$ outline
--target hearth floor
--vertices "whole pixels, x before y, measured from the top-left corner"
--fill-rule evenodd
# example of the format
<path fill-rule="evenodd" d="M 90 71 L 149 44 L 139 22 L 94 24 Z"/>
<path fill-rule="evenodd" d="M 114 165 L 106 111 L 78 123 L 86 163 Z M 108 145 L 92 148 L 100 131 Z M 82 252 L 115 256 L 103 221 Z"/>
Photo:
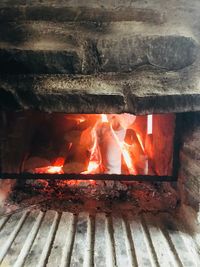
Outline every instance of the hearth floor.
<path fill-rule="evenodd" d="M 77 214 L 66 212 L 59 213 L 51 210 L 44 212 L 39 209 L 27 209 L 0 219 L 0 258 L 1 266 L 12 266 L 16 267 L 23 266 L 31 266 L 38 267 L 47 266 L 51 267 L 62 266 L 86 266 L 108 267 L 117 266 L 121 267 L 136 266 L 186 266 L 191 267 L 196 266 L 200 266 L 200 258 L 198 252 L 197 246 L 192 237 L 192 236 L 174 216 L 164 212 L 155 214 L 149 213 L 143 213 L 139 215 L 134 215 L 129 210 L 122 215 L 112 213 L 108 214 L 102 213 L 91 214 L 84 212 Z"/>

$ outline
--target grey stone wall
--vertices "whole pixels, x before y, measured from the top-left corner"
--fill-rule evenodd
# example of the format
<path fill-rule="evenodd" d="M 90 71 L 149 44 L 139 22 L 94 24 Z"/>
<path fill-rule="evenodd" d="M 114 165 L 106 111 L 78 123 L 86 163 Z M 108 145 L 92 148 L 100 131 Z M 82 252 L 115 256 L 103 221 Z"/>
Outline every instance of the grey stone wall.
<path fill-rule="evenodd" d="M 137 0 L 131 1 L 123 0 L 91 0 L 87 1 L 77 0 L 1 0 L 0 6 L 0 106 L 19 110 L 33 109 L 50 112 L 83 113 L 118 113 L 127 112 L 139 114 L 196 111 L 200 111 L 200 82 L 199 78 L 200 68 L 200 19 L 199 15 L 200 5 L 200 0 L 154 0 Z"/>
<path fill-rule="evenodd" d="M 180 165 L 178 185 L 181 196 L 182 203 L 190 205 L 199 211 L 200 205 L 200 113 L 188 113 L 183 116 L 183 128 L 182 143 L 180 153 Z"/>

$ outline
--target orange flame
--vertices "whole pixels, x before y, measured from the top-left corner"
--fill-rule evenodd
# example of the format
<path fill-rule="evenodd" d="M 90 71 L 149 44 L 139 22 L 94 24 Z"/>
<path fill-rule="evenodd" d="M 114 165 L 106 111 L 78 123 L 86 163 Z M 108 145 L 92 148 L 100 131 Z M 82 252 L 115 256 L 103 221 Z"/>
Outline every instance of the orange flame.
<path fill-rule="evenodd" d="M 128 148 L 129 148 L 129 145 L 124 142 L 120 142 L 117 136 L 112 128 L 113 127 L 111 127 L 113 134 L 113 135 L 115 138 L 119 146 L 125 162 L 128 168 L 130 174 L 136 175 L 137 173 L 137 172 L 132 159 Z"/>
<path fill-rule="evenodd" d="M 53 165 L 53 166 L 62 167 L 63 167 L 65 160 L 63 157 L 60 157 L 56 158 L 56 159 Z"/>
<path fill-rule="evenodd" d="M 96 161 L 90 161 L 89 163 L 86 171 L 80 172 L 83 174 L 87 174 L 94 173 L 99 167 L 99 163 Z"/>
<path fill-rule="evenodd" d="M 130 174 L 136 175 L 137 173 L 137 172 L 132 159 L 129 151 L 129 145 L 124 142 L 120 144 L 120 146 L 124 160 L 128 168 Z"/>
<path fill-rule="evenodd" d="M 45 167 L 35 168 L 35 173 L 41 173 L 56 174 L 62 174 L 64 173 L 62 167 L 64 166 L 49 166 Z"/>
<path fill-rule="evenodd" d="M 94 141 L 94 143 L 91 149 L 90 150 L 90 157 L 88 166 L 86 171 L 81 172 L 81 174 L 89 174 L 97 172 L 97 169 L 98 171 L 100 164 L 101 166 L 101 162 L 99 161 L 99 157 L 97 156 L 98 154 L 98 149 L 97 136 L 96 129 L 97 123 L 96 123 L 92 130 L 92 137 Z"/>
<path fill-rule="evenodd" d="M 90 156 L 88 165 L 86 170 L 80 173 L 83 174 L 92 174 L 101 172 L 99 170 L 103 168 L 102 163 L 100 151 L 98 144 L 97 130 L 97 126 L 101 123 L 110 123 L 106 114 L 101 114 L 100 119 L 101 120 L 97 120 L 95 124 L 91 130 L 91 134 L 93 142 L 92 146 L 90 149 Z M 120 141 L 112 128 L 110 124 L 113 135 L 116 140 L 118 145 L 119 145 L 121 153 L 127 166 L 129 173 L 135 175 L 137 174 L 137 169 L 136 169 L 134 161 L 131 156 L 133 145 L 129 145 L 123 141 L 123 142 Z M 35 171 L 37 173 L 60 174 L 64 174 L 63 167 L 65 162 L 65 158 L 59 156 L 51 166 L 36 168 Z M 145 149 L 141 138 L 139 134 L 137 132 L 136 135 L 143 151 L 145 153 Z M 79 117 L 77 120 L 80 122 L 82 122 L 86 120 L 83 115 L 83 117 Z"/>
<path fill-rule="evenodd" d="M 62 174 L 64 173 L 62 168 L 63 168 L 64 163 L 65 159 L 62 157 L 58 157 L 55 161 L 52 166 L 49 166 L 37 168 L 35 170 L 36 173 L 41 173 L 56 174 Z"/>
<path fill-rule="evenodd" d="M 93 129 L 92 128 L 93 134 L 94 144 L 91 150 L 91 154 L 90 159 L 87 170 L 81 173 L 84 174 L 94 173 L 97 171 L 101 164 L 97 158 L 95 161 L 95 154 L 98 153 L 98 148 L 96 130 L 96 124 Z M 130 154 L 129 149 L 129 145 L 124 142 L 120 142 L 114 131 L 111 126 L 111 128 L 114 136 L 120 148 L 122 154 L 124 158 L 126 164 L 128 168 L 130 174 L 136 175 L 137 173 L 137 172 Z M 101 114 L 101 122 L 109 122 L 106 114 Z M 140 140 L 142 143 L 141 139 Z M 143 148 L 143 145 L 142 146 Z"/>
<path fill-rule="evenodd" d="M 137 138 L 144 153 L 145 151 L 145 150 L 144 146 L 142 142 L 142 140 L 139 134 L 137 132 L 136 134 Z"/>

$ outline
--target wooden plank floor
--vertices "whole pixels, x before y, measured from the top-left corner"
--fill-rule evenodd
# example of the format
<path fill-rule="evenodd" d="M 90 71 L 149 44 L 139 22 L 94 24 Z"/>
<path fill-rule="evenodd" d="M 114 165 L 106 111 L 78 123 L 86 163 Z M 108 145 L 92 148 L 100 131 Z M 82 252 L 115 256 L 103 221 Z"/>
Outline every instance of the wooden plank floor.
<path fill-rule="evenodd" d="M 85 212 L 74 214 L 67 212 L 60 213 L 50 210 L 44 212 L 38 209 L 28 209 L 0 219 L 0 266 L 28 266 L 39 267 L 46 266 L 51 267 L 62 266 L 82 266 L 111 267 L 117 266 L 121 267 L 138 266 L 144 267 L 147 266 L 180 266 L 195 267 L 200 266 L 200 259 L 197 247 L 190 233 L 182 230 L 178 221 L 168 213 L 159 213 L 155 215 L 148 213 L 144 213 L 140 215 L 134 215 L 128 211 L 121 215 L 98 213 L 91 215 Z"/>

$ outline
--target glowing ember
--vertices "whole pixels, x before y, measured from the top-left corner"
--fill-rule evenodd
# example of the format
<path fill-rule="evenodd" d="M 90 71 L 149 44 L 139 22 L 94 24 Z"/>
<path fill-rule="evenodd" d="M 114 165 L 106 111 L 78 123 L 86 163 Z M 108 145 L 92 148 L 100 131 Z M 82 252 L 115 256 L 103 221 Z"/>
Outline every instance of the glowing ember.
<path fill-rule="evenodd" d="M 39 173 L 37 174 L 41 173 L 56 174 L 62 174 L 64 173 L 62 167 L 64 166 L 49 166 L 45 167 L 35 168 L 35 173 Z"/>
<path fill-rule="evenodd" d="M 53 166 L 62 167 L 63 167 L 65 160 L 63 157 L 60 157 L 56 158 L 56 159 L 53 165 Z"/>
<path fill-rule="evenodd" d="M 82 174 L 86 174 L 95 173 L 96 171 L 96 169 L 97 171 L 99 167 L 99 163 L 95 161 L 90 161 L 88 167 L 86 171 L 82 172 Z"/>
<path fill-rule="evenodd" d="M 56 159 L 53 165 L 54 166 L 50 166 L 37 168 L 35 170 L 36 173 L 41 173 L 56 174 L 61 174 L 65 173 L 63 171 L 63 166 L 65 159 L 61 157 L 60 157 Z"/>

